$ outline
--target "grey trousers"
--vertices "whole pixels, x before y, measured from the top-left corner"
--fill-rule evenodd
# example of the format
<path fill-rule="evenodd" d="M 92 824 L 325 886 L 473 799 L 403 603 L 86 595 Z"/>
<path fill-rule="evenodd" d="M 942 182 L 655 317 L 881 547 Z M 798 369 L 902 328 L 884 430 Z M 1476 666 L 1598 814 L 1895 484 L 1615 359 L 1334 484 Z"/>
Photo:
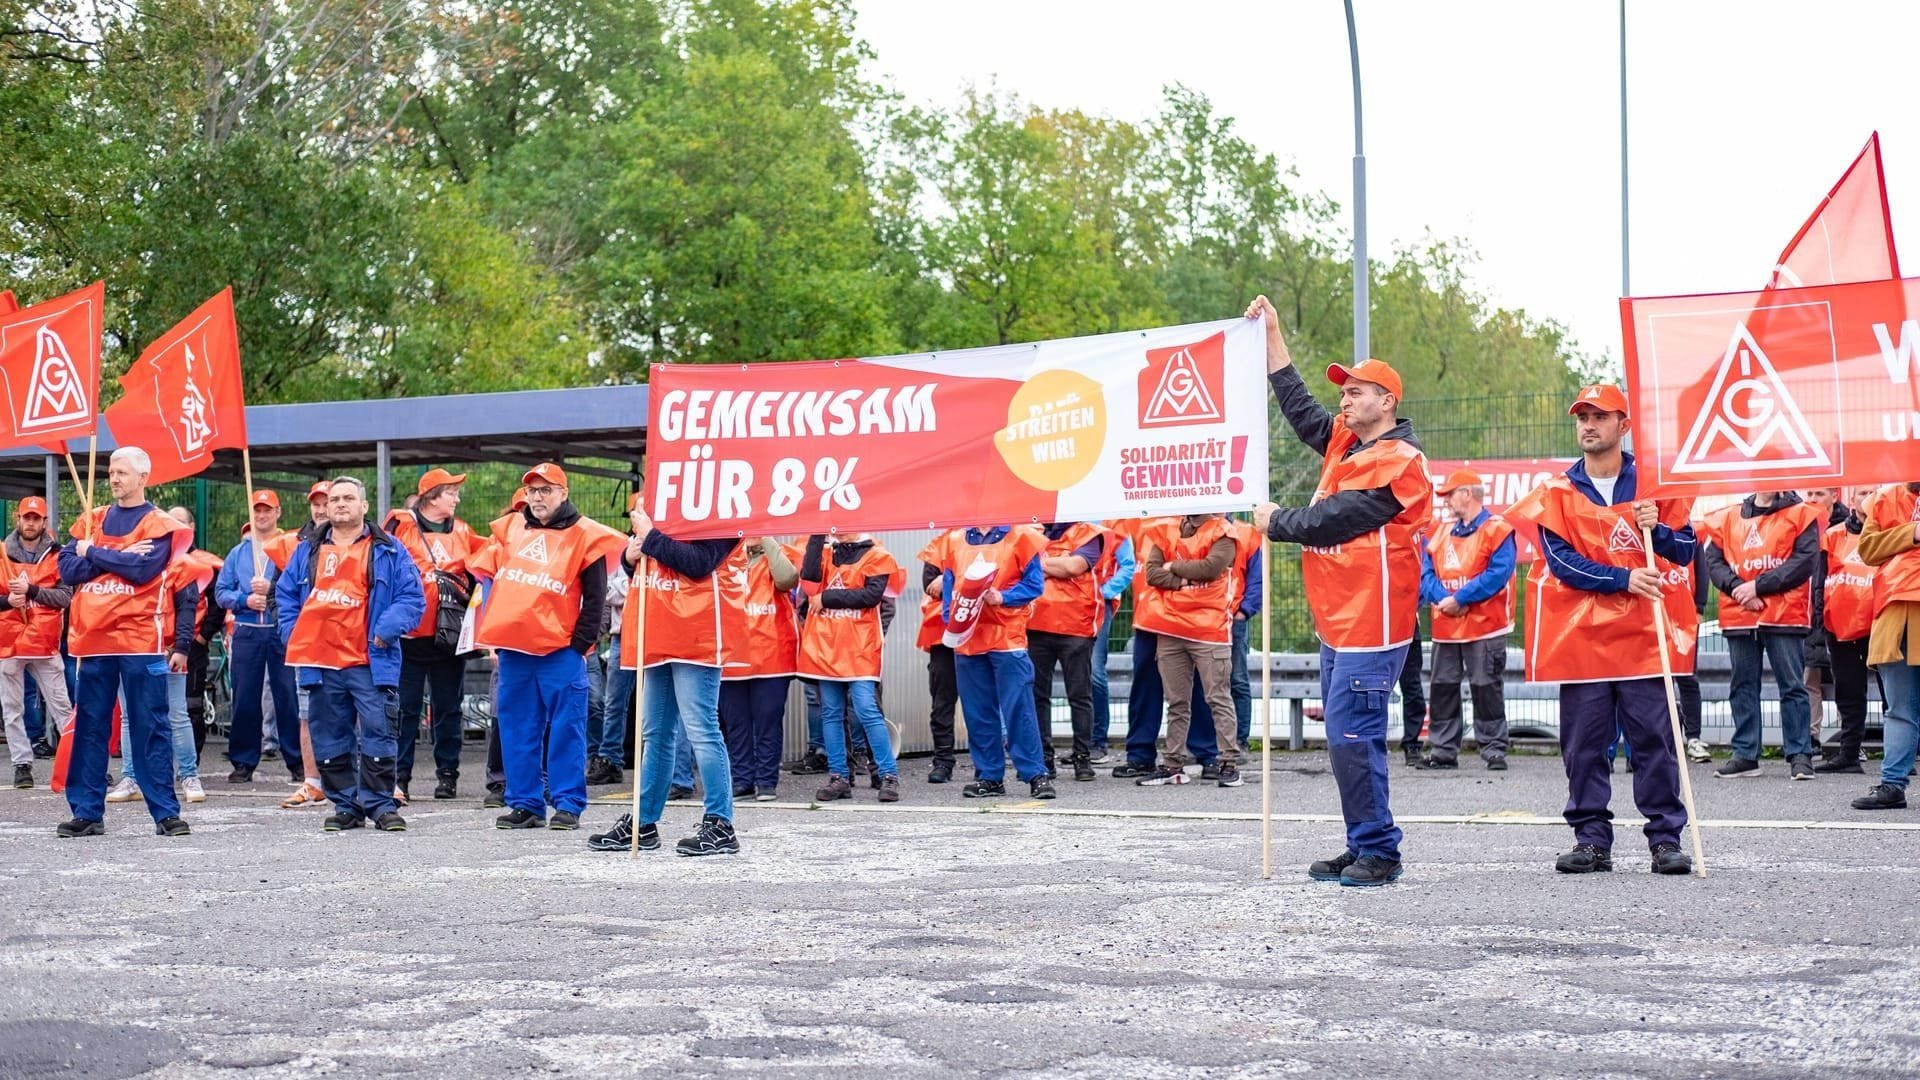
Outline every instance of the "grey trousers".
<path fill-rule="evenodd" d="M 1506 663 L 1506 641 L 1504 637 L 1464 643 L 1434 641 L 1432 681 L 1429 690 L 1429 756 L 1438 761 L 1456 761 L 1464 735 L 1460 681 L 1464 678 L 1469 684 L 1475 711 L 1475 736 L 1481 758 L 1489 760 L 1506 756 L 1510 739 L 1504 707 L 1503 679 Z"/>

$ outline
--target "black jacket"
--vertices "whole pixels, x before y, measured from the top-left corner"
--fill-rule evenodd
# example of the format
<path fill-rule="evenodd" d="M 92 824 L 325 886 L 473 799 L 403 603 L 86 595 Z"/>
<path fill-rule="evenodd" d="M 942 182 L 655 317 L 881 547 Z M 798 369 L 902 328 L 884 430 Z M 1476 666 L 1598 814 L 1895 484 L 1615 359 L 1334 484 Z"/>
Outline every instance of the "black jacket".
<path fill-rule="evenodd" d="M 1782 564 L 1751 579 L 1758 595 L 1767 596 L 1788 592 L 1813 581 L 1810 609 L 1815 627 L 1819 625 L 1824 576 L 1821 539 L 1825 526 L 1821 520 L 1810 523 L 1796 538 L 1792 551 Z M 1734 590 L 1747 581 L 1735 572 L 1716 540 L 1704 545 L 1702 556 L 1710 582 L 1723 594 L 1730 597 Z M 1746 520 L 1767 516 L 1803 502 L 1796 492 L 1781 492 L 1770 506 L 1760 508 L 1752 495 L 1741 503 L 1740 518 Z M 1752 631 L 1732 630 L 1726 632 L 1739 633 Z"/>
<path fill-rule="evenodd" d="M 1405 509 L 1388 486 L 1375 489 L 1337 492 L 1306 507 L 1278 509 L 1269 524 L 1269 538 L 1316 547 L 1339 545 L 1384 526 Z M 1296 369 L 1290 366 L 1268 376 L 1280 408 L 1300 440 L 1317 453 L 1325 455 L 1332 431 L 1334 415 L 1314 398 Z M 1382 440 L 1401 440 L 1419 449 L 1410 420 L 1403 418 L 1373 442 L 1357 443 L 1346 452 L 1347 457 Z"/>
<path fill-rule="evenodd" d="M 604 560 L 596 560 L 582 569 L 579 579 L 581 594 L 580 614 L 570 643 L 572 649 L 584 656 L 592 653 L 597 645 L 606 602 L 607 570 Z M 542 523 L 527 509 L 522 511 L 524 522 L 531 529 L 563 530 L 578 523 L 582 516 L 568 499 L 557 508 L 549 521 Z"/>
<path fill-rule="evenodd" d="M 809 598 L 809 605 L 816 603 L 823 610 L 845 609 L 860 610 L 878 607 L 885 596 L 888 575 L 869 575 L 858 587 L 822 590 L 817 597 Z M 801 581 L 819 582 L 826 580 L 823 566 L 825 537 L 821 535 L 809 536 L 799 573 Z M 870 539 L 854 542 L 838 542 L 833 549 L 833 566 L 845 566 L 855 564 L 873 548 L 875 542 Z"/>

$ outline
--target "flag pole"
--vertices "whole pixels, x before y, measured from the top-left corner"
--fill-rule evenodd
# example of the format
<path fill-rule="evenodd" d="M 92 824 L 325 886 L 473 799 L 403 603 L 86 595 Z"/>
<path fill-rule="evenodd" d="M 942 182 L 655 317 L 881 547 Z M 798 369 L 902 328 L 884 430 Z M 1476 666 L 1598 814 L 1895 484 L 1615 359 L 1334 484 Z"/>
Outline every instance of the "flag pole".
<path fill-rule="evenodd" d="M 1270 609 L 1271 541 L 1263 534 L 1261 540 L 1263 578 L 1261 604 L 1262 687 L 1263 743 L 1261 767 L 1262 813 L 1261 842 L 1263 881 L 1272 879 L 1272 816 L 1271 751 L 1273 736 L 1271 713 L 1272 704 L 1271 689 Z"/>
<path fill-rule="evenodd" d="M 644 762 L 644 727 L 642 713 L 645 669 L 646 611 L 649 577 L 646 556 L 642 555 L 633 568 L 638 588 L 632 602 L 636 604 L 636 625 L 634 646 L 636 658 L 633 715 L 635 726 L 635 746 L 632 775 L 634 780 L 631 801 L 632 831 L 630 858 L 637 858 L 639 851 L 638 837 L 640 809 L 641 779 Z"/>
<path fill-rule="evenodd" d="M 83 516 L 90 515 L 92 510 L 90 492 L 83 484 L 77 468 L 77 464 L 70 450 L 64 450 L 64 455 L 73 482 L 82 506 Z"/>
<path fill-rule="evenodd" d="M 1667 648 L 1668 637 L 1667 616 L 1663 600 L 1654 600 L 1656 630 L 1674 751 L 1679 771 L 1680 789 L 1690 828 L 1696 875 L 1704 878 L 1707 874 L 1701 827 L 1694 800 L 1689 771 L 1684 751 L 1684 737 L 1678 710 L 1672 661 Z M 1651 528 L 1642 528 L 1647 568 L 1657 573 Z"/>
<path fill-rule="evenodd" d="M 88 454 L 89 464 L 87 475 L 87 489 L 84 497 L 84 504 L 87 508 L 89 516 L 89 540 L 93 539 L 93 529 L 91 514 L 96 474 L 97 433 L 90 433 Z"/>
<path fill-rule="evenodd" d="M 254 577 L 264 577 L 264 558 L 263 543 L 256 529 L 251 534 L 253 542 L 251 546 L 253 550 Z M 251 472 L 250 447 L 242 446 L 243 480 L 247 490 L 247 499 L 252 500 L 254 488 Z"/>

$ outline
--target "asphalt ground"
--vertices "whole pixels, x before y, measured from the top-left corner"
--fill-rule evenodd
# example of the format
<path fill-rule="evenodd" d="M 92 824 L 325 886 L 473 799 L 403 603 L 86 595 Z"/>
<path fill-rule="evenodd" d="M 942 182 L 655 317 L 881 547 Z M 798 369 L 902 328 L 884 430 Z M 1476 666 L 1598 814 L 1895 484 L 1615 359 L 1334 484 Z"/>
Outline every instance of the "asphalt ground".
<path fill-rule="evenodd" d="M 186 808 L 192 837 L 156 838 L 141 803 L 110 806 L 104 838 L 56 841 L 65 800 L 46 791 L 0 791 L 0 1076 L 251 1076 L 994 1075 L 1157 1077 L 1320 1074 L 1382 1077 L 1911 1076 L 1920 1071 L 1916 885 L 1920 885 L 1920 810 L 1870 814 L 1846 808 L 1870 776 L 1790 783 L 1776 762 L 1757 780 L 1717 781 L 1695 765 L 1710 873 L 1705 879 L 1651 876 L 1638 831 L 1622 826 L 1614 874 L 1568 877 L 1551 868 L 1572 837 L 1557 817 L 1565 786 L 1557 757 L 1516 756 L 1508 773 L 1393 771 L 1394 806 L 1406 829 L 1404 879 L 1375 891 L 1308 882 L 1304 864 L 1342 848 L 1335 791 L 1322 753 L 1275 755 L 1272 880 L 1261 880 L 1258 766 L 1244 788 L 1063 782 L 1059 801 L 998 800 L 984 806 L 925 782 L 926 759 L 904 762 L 905 801 L 881 807 L 864 787 L 853 802 L 808 809 L 814 777 L 787 777 L 781 803 L 740 804 L 741 855 L 687 860 L 669 851 L 698 819 L 697 803 L 668 807 L 665 850 L 633 859 L 587 851 L 584 832 L 498 832 L 478 803 L 481 760 L 471 753 L 459 801 L 414 803 L 406 834 L 321 833 L 321 811 L 278 810 L 279 780 L 229 787 L 208 748 L 208 802 Z M 611 823 L 628 788 L 596 788 L 588 826 Z M 1617 774 L 1616 810 L 1633 818 L 1627 775 Z"/>

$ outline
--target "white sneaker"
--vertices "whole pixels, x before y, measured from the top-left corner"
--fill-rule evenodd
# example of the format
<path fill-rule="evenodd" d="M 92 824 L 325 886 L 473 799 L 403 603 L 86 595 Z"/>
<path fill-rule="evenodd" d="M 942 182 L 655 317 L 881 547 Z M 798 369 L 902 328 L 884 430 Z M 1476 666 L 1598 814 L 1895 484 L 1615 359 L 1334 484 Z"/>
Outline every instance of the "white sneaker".
<path fill-rule="evenodd" d="M 1702 739 L 1698 738 L 1687 739 L 1685 750 L 1687 758 L 1693 763 L 1710 763 L 1712 759 L 1711 749 Z"/>
<path fill-rule="evenodd" d="M 196 777 L 189 777 L 181 780 L 179 787 L 182 798 L 189 803 L 201 803 L 207 799 L 201 781 Z"/>
<path fill-rule="evenodd" d="M 139 786 L 132 780 L 124 777 L 113 785 L 105 797 L 105 801 L 109 803 L 125 803 L 139 800 L 142 796 Z"/>

